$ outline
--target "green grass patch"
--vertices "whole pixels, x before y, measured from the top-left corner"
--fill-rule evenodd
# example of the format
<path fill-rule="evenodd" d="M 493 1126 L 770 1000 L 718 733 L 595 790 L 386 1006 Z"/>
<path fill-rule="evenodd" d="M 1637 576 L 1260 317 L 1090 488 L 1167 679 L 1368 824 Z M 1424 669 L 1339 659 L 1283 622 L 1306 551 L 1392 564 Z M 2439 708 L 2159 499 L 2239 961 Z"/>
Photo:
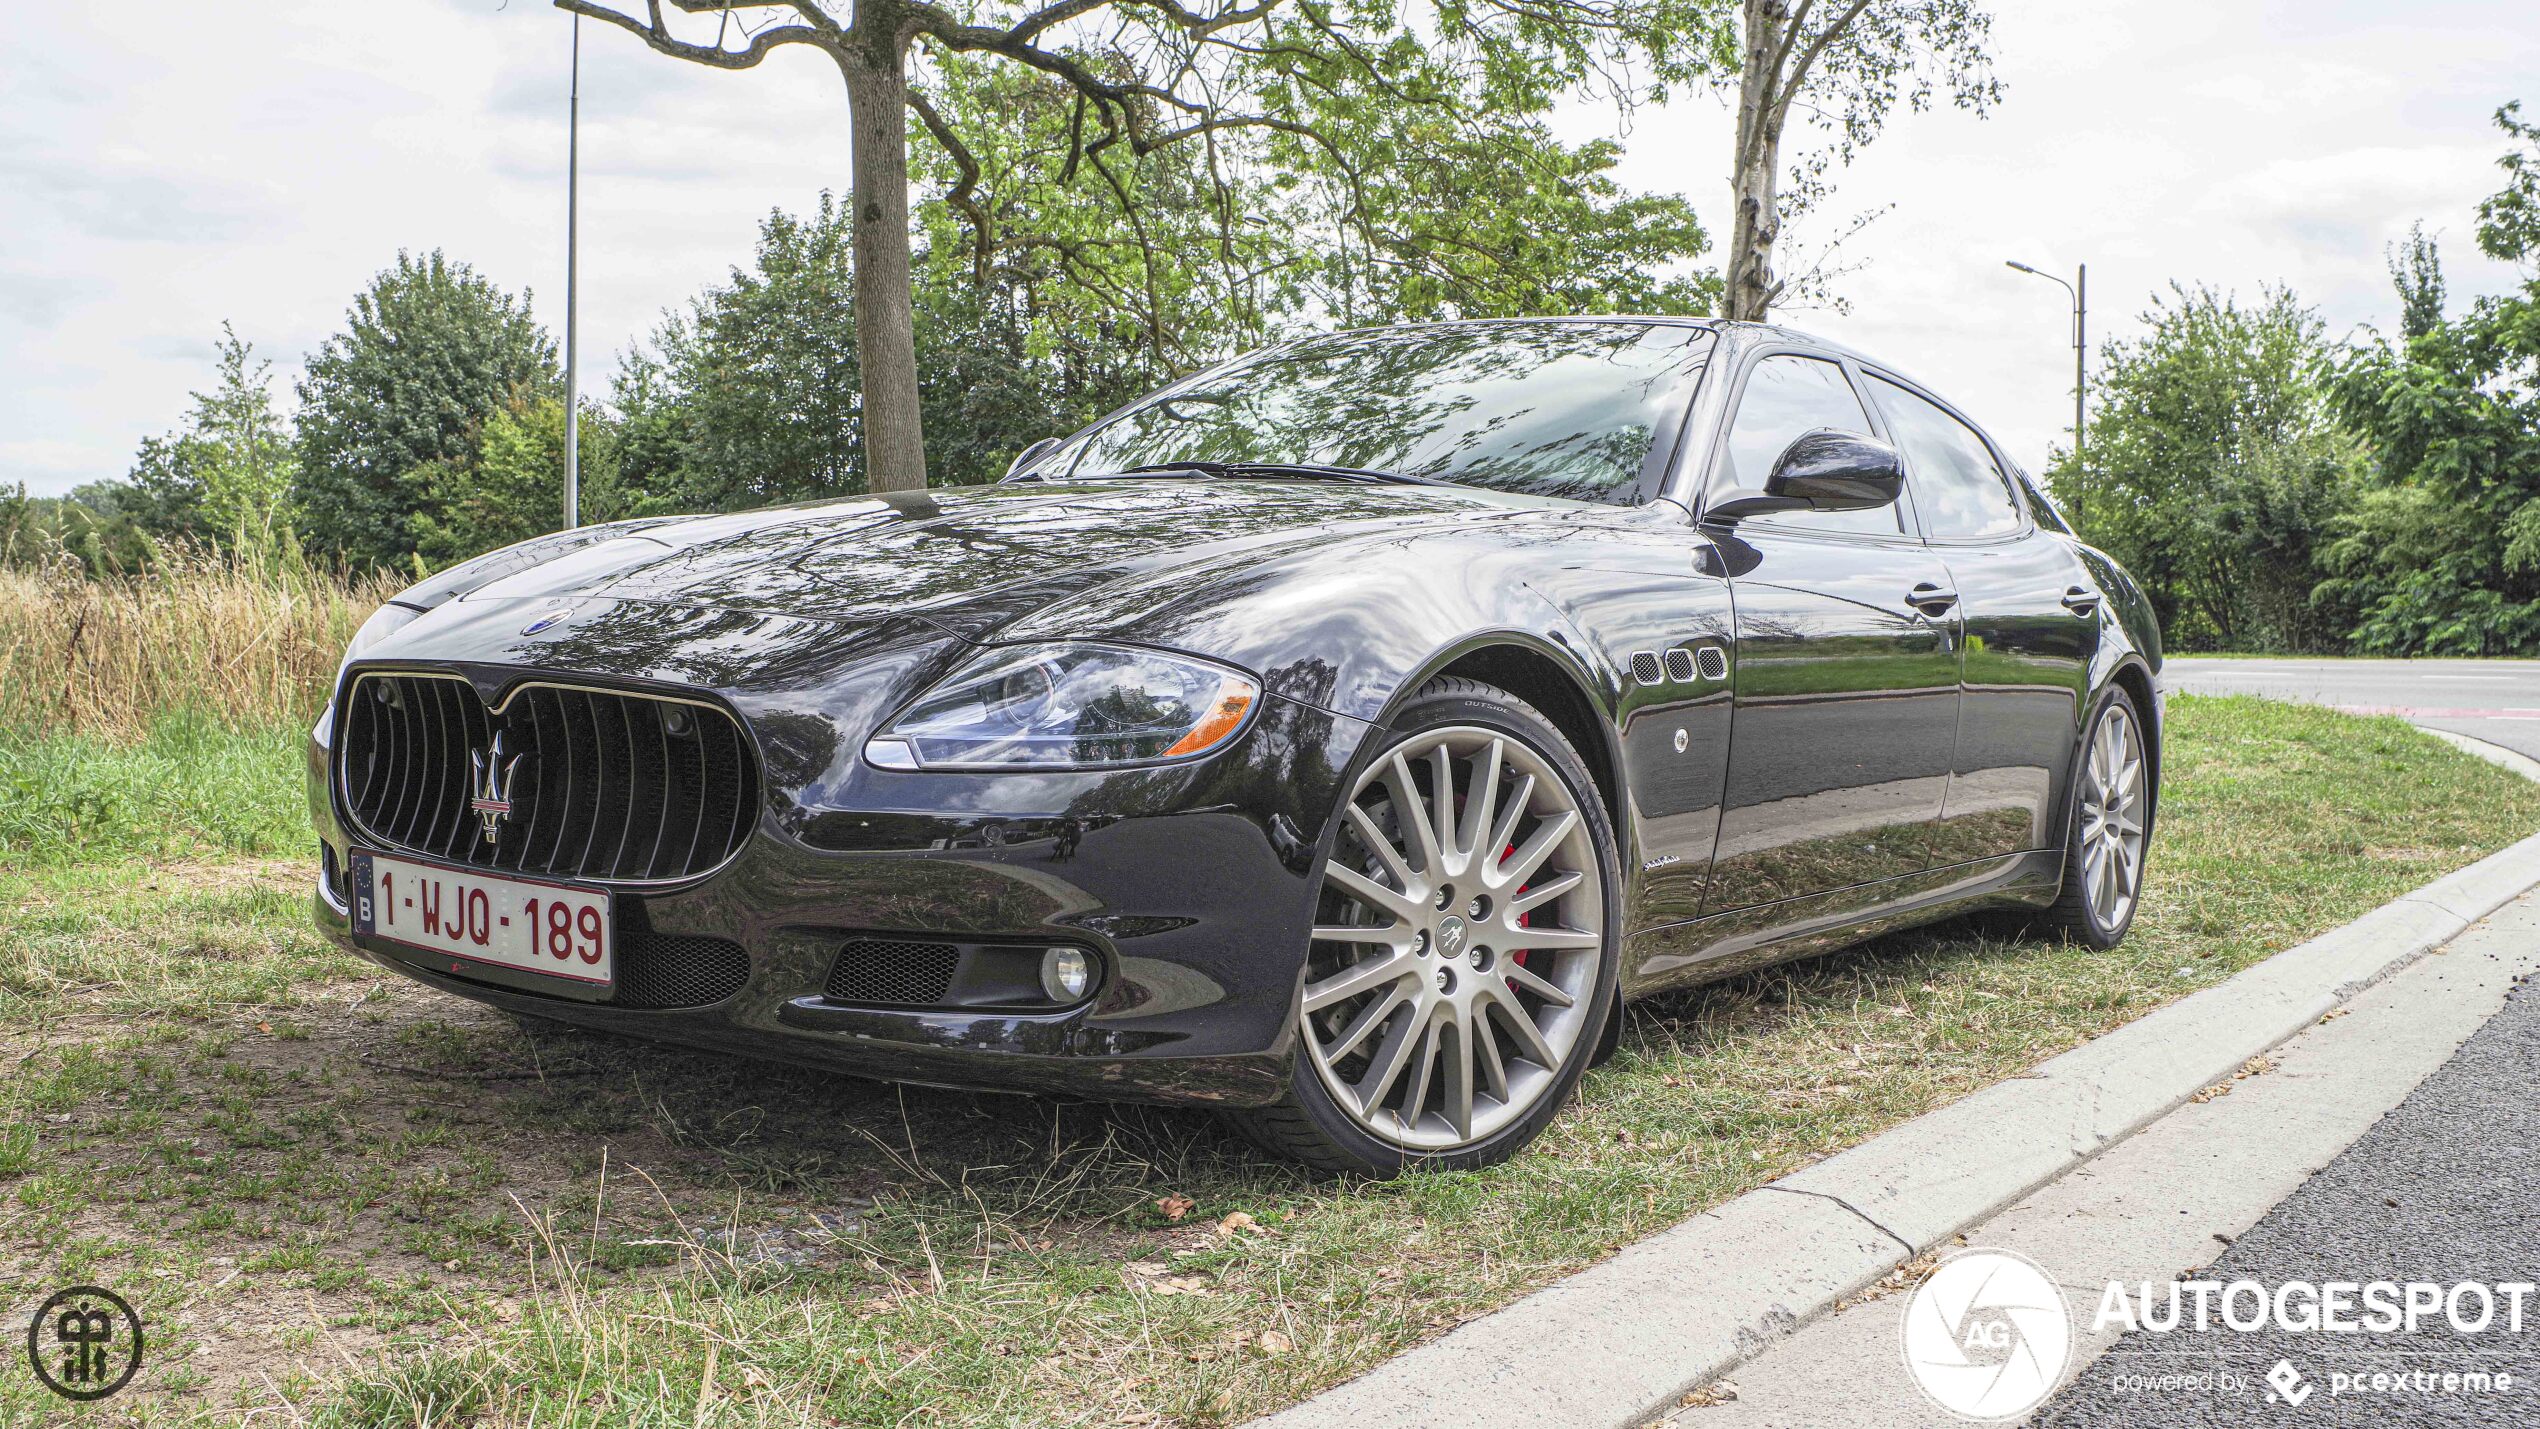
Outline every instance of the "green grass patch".
<path fill-rule="evenodd" d="M 40 736 L 21 730 L 0 730 L 0 872 L 146 859 L 156 861 L 228 855 L 263 855 L 314 848 L 297 760 L 307 732 L 293 728 L 228 729 L 204 714 L 162 715 L 138 743 L 88 736 Z"/>
<path fill-rule="evenodd" d="M 1623 1050 L 1533 1150 L 1504 1167 L 1378 1184 L 1316 1181 L 1257 1155 L 1201 1114 L 904 1089 L 516 1025 L 304 945 L 299 907 L 137 889 L 131 863 L 0 877 L 0 945 L 41 924 L 43 953 L 14 974 L 30 988 L 0 1007 L 0 1062 L 16 1067 L 0 1144 L 0 1298 L 20 1300 L 76 1271 L 134 1292 L 176 1348 L 124 1403 L 148 1420 L 218 1420 L 285 1399 L 323 1424 L 1217 1424 L 1288 1403 L 1696 1212 L 2104 1032 L 2540 828 L 2540 790 L 2397 723 L 2247 699 L 2175 699 L 2160 821 L 2136 934 L 2113 954 L 1951 924 L 1760 973 L 1635 1009 Z M 127 956 L 160 958 L 144 997 L 101 983 L 80 942 L 130 925 L 152 929 Z M 234 925 L 221 959 L 171 953 L 215 919 Z M 43 1413 L 23 1378 L 0 1376 L 0 1420 Z M 182 1002 L 186 1016 L 136 1019 L 133 1009 Z"/>

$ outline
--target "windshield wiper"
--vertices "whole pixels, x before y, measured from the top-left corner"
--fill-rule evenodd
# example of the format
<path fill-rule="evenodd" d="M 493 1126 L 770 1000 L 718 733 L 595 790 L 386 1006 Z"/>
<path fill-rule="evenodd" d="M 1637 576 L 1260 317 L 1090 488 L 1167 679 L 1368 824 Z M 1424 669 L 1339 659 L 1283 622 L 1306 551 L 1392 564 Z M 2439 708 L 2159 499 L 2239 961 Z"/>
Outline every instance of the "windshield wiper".
<path fill-rule="evenodd" d="M 1456 484 L 1438 478 L 1402 472 L 1316 463 L 1251 462 L 1197 459 L 1136 465 L 1108 475 L 1123 476 L 1192 472 L 1210 476 L 1244 478 L 1317 478 L 1369 483 L 1444 486 Z"/>

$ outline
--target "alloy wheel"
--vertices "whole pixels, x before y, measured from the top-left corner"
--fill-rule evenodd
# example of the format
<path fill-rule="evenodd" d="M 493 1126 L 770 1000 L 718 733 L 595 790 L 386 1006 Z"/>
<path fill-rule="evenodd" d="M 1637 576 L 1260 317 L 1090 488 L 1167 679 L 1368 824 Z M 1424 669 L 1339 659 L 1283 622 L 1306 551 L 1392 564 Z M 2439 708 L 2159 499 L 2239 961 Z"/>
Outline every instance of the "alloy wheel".
<path fill-rule="evenodd" d="M 2082 888 L 2091 913 L 2103 928 L 2122 928 L 2138 894 L 2144 857 L 2146 775 L 2141 738 L 2133 719 L 2123 704 L 2110 704 L 2104 711 L 2092 737 L 2083 786 L 2079 853 L 2082 860 Z"/>
<path fill-rule="evenodd" d="M 1370 1135 L 1411 1150 L 1444 1151 L 1479 1141 L 1520 1118 L 1560 1082 L 1559 1071 L 1592 1035 L 1605 930 L 1604 888 L 1594 841 L 1575 792 L 1542 754 L 1507 732 L 1475 726 L 1448 726 L 1417 734 L 1375 762 L 1354 787 L 1325 879 L 1301 1006 L 1303 1037 L 1317 1073 L 1339 1107 Z"/>

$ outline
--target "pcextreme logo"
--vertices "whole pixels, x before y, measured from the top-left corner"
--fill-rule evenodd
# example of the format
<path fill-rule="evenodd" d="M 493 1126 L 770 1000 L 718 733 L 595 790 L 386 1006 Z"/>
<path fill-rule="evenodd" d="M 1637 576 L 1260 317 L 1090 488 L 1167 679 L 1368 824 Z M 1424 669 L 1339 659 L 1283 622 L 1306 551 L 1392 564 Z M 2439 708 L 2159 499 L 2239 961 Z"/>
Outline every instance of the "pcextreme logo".
<path fill-rule="evenodd" d="M 1943 1410 L 1973 1420 L 2003 1420 L 2025 1415 L 2043 1402 L 2061 1380 L 2071 1354 L 2070 1310 L 2059 1288 L 2036 1263 L 2007 1250 L 1971 1249 L 1951 1255 L 1911 1293 L 1902 1323 L 1902 1352 L 1907 1369 L 1924 1393 Z"/>

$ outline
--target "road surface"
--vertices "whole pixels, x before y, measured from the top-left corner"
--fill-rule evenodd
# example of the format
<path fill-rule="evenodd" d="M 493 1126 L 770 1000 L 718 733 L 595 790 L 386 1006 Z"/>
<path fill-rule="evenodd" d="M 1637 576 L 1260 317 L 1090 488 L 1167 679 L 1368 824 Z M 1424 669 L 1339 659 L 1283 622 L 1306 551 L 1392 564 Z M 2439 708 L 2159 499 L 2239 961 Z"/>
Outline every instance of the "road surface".
<path fill-rule="evenodd" d="M 2172 658 L 2163 669 L 2163 681 L 2171 691 L 2207 694 L 2243 693 L 2326 705 L 2348 711 L 2395 714 L 2423 726 L 2464 734 L 2540 759 L 2540 660 L 2416 660 L 2181 657 Z"/>
<path fill-rule="evenodd" d="M 2341 1155 L 2233 1243 L 2203 1275 L 2214 1281 L 2250 1280 L 2272 1289 L 2288 1282 L 2376 1281 L 2529 1286 L 2540 1273 L 2540 1107 L 2532 1097 L 2532 1073 L 2540 1064 L 2540 985 L 2527 980 L 2453 1058 Z M 2044 1429 L 2104 1429 L 2322 1425 L 2529 1426 L 2540 1411 L 2540 1324 L 2529 1313 L 2518 1334 L 2499 1317 L 2471 1335 L 2432 1315 L 2413 1334 L 2301 1333 L 2274 1327 L 2242 1334 L 2220 1324 L 2204 1333 L 2129 1333 L 2088 1368 L 2035 1421 Z M 2147 1401 L 2112 1392 L 2111 1383 L 2124 1370 L 2148 1377 L 2165 1371 L 2230 1372 L 2246 1387 L 2237 1393 L 2182 1393 Z M 2444 1373 L 2511 1375 L 2517 1388 L 2444 1392 Z"/>

